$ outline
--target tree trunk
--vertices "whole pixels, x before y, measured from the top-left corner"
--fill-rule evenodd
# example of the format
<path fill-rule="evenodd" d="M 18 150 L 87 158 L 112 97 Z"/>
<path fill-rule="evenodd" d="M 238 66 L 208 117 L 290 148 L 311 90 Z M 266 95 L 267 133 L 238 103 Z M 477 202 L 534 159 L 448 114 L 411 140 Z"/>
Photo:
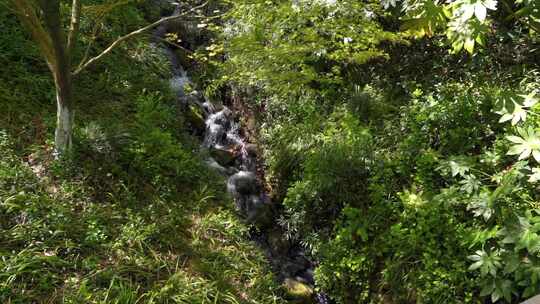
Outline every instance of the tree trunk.
<path fill-rule="evenodd" d="M 67 48 L 61 22 L 60 9 L 60 0 L 41 0 L 40 4 L 43 14 L 45 25 L 50 35 L 53 52 L 53 62 L 49 62 L 49 67 L 54 77 L 57 99 L 57 121 L 55 133 L 55 153 L 56 157 L 60 157 L 71 150 L 72 143 L 72 136 L 74 116 L 73 110 L 72 89 L 71 63 L 69 50 Z M 73 44 L 76 37 L 71 37 Z"/>
<path fill-rule="evenodd" d="M 61 80 L 55 80 L 56 84 L 57 104 L 57 117 L 55 135 L 55 156 L 61 156 L 71 150 L 72 142 L 72 137 L 74 117 L 74 113 L 72 99 L 72 94 L 71 81 L 68 75 L 67 79 L 62 79 L 64 75 L 60 76 Z"/>

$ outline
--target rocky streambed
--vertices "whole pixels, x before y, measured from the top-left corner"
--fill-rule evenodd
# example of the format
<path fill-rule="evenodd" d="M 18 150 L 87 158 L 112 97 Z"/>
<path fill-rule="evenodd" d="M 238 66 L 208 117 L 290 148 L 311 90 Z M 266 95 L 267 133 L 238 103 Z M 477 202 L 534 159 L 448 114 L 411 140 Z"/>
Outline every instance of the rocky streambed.
<path fill-rule="evenodd" d="M 209 102 L 198 90 L 192 90 L 187 93 L 186 87 L 194 87 L 183 65 L 183 61 L 172 47 L 163 49 L 170 60 L 174 76 L 170 80 L 170 85 L 173 91 L 177 94 L 179 101 L 187 110 L 189 119 L 192 125 L 202 130 L 201 135 L 203 142 L 201 148 L 207 157 L 206 161 L 209 166 L 227 178 L 227 189 L 233 198 L 239 215 L 253 227 L 251 237 L 261 248 L 272 266 L 277 278 L 284 286 L 291 300 L 297 303 L 316 303 L 325 304 L 329 302 L 325 294 L 314 292 L 314 265 L 305 254 L 303 249 L 299 244 L 286 239 L 282 229 L 276 222 L 279 208 L 266 192 L 257 172 L 258 150 L 256 145 L 247 141 L 238 117 L 227 105 Z M 184 32 L 197 26 L 175 23 L 162 25 L 155 32 L 156 37 L 164 37 L 167 33 L 178 31 L 179 26 Z M 178 13 L 178 9 L 173 13 Z"/>

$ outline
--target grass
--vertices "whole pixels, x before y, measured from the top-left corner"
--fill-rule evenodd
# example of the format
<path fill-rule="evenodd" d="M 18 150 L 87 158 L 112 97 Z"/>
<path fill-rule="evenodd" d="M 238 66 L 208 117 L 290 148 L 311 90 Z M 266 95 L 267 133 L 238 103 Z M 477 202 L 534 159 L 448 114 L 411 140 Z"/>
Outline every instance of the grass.
<path fill-rule="evenodd" d="M 0 46 L 8 46 L 0 52 L 0 169 L 0 303 L 282 303 L 282 289 L 276 282 L 261 252 L 246 236 L 248 229 L 236 216 L 231 199 L 226 194 L 223 179 L 207 169 L 198 153 L 199 140 L 191 135 L 182 110 L 169 92 L 167 82 L 168 66 L 158 50 L 145 41 L 128 44 L 76 80 L 76 121 L 74 154 L 61 161 L 54 161 L 50 155 L 55 116 L 53 86 L 47 69 L 33 44 L 8 12 L 0 12 Z M 136 8 L 130 7 L 125 15 L 119 14 L 112 27 L 137 13 Z"/>

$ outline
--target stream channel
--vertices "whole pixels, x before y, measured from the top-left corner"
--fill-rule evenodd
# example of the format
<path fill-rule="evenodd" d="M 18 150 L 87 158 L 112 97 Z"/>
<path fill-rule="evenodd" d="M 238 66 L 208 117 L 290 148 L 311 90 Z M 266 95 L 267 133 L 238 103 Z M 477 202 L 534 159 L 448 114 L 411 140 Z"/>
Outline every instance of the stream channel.
<path fill-rule="evenodd" d="M 177 95 L 179 101 L 183 107 L 196 107 L 202 112 L 205 120 L 205 129 L 201 149 L 205 150 L 209 156 L 206 161 L 209 166 L 227 178 L 227 190 L 234 199 L 236 210 L 249 224 L 256 228 L 252 229 L 251 238 L 262 249 L 274 272 L 278 281 L 293 289 L 297 286 L 304 286 L 313 291 L 315 283 L 313 275 L 314 269 L 314 263 L 307 257 L 303 248 L 298 243 L 287 240 L 282 228 L 277 224 L 278 209 L 265 191 L 257 172 L 258 164 L 257 145 L 247 142 L 237 116 L 227 105 L 210 103 L 197 89 L 187 93 L 185 89 L 186 85 L 194 86 L 173 47 L 162 48 L 170 61 L 173 73 L 170 83 L 171 88 Z M 154 37 L 162 41 L 166 34 L 173 31 L 180 21 L 175 21 L 158 27 L 154 32 Z M 325 294 L 313 292 L 312 297 L 312 303 L 325 304 L 331 303 Z M 177 4 L 173 14 L 178 14 L 180 10 Z M 195 27 L 183 24 L 184 30 Z"/>

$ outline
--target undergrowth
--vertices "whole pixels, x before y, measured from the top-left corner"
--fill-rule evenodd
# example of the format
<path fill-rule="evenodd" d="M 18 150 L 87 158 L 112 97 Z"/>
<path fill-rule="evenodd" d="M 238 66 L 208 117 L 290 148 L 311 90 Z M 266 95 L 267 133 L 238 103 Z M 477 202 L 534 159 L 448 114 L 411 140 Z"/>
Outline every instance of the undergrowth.
<path fill-rule="evenodd" d="M 0 14 L 0 196 L 0 303 L 281 303 L 280 291 L 259 249 L 247 239 L 247 227 L 239 220 L 225 191 L 223 179 L 207 169 L 198 153 L 199 140 L 191 135 L 183 117 L 183 110 L 169 90 L 167 78 L 171 75 L 167 60 L 160 47 L 144 39 L 128 43 L 75 80 L 76 118 L 73 153 L 58 161 L 50 156 L 55 117 L 53 84 L 46 67 L 32 43 L 8 10 Z M 141 9 L 134 4 L 128 4 L 112 12 L 95 47 L 103 47 L 119 34 L 147 23 Z M 80 26 L 83 39 L 91 39 L 91 25 L 84 22 Z"/>

